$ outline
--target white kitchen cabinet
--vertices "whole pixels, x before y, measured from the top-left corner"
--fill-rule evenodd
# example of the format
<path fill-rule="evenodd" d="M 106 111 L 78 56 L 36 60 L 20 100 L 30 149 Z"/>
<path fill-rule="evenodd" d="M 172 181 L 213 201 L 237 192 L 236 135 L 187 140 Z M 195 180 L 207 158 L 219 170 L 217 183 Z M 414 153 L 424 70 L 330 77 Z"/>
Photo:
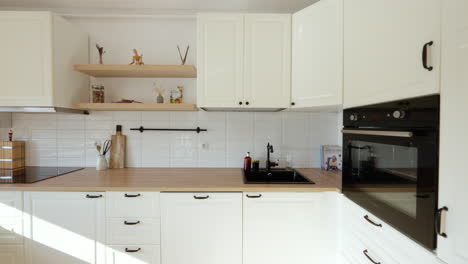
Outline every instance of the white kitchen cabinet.
<path fill-rule="evenodd" d="M 11 245 L 14 244 L 23 244 L 23 230 L 22 213 L 23 205 L 22 192 L 0 192 L 0 245 L 5 244 Z"/>
<path fill-rule="evenodd" d="M 72 107 L 76 103 L 87 100 L 89 81 L 87 76 L 73 71 L 73 64 L 86 64 L 88 60 L 88 35 L 78 31 L 68 22 L 62 18 L 49 12 L 30 12 L 0 11 L 0 35 L 5 36 L 5 41 L 0 41 L 0 56 L 4 63 L 0 63 L 0 106 Z"/>
<path fill-rule="evenodd" d="M 377 217 L 361 207 L 346 197 L 341 195 L 341 212 L 340 221 L 341 239 L 342 243 L 340 247 L 341 255 L 344 263 L 347 260 L 352 263 L 371 263 L 366 254 L 376 262 L 388 264 L 395 263 L 402 264 L 413 263 L 442 264 L 433 252 L 428 250 L 415 242 Z M 377 225 L 372 224 L 371 221 Z"/>
<path fill-rule="evenodd" d="M 197 61 L 198 65 L 197 94 L 197 106 L 207 109 L 244 109 L 253 108 L 270 109 L 285 108 L 289 106 L 290 100 L 291 28 L 291 16 L 287 14 L 239 14 L 203 13 L 198 15 L 197 34 Z"/>
<path fill-rule="evenodd" d="M 161 200 L 162 264 L 184 264 L 188 263 L 195 264 L 242 264 L 242 200 L 241 193 L 161 193 Z"/>
<path fill-rule="evenodd" d="M 291 84 L 291 15 L 287 14 L 245 14 L 245 68 L 244 97 L 246 107 L 251 108 L 288 108 L 290 104 Z"/>
<path fill-rule="evenodd" d="M 466 137 L 468 133 L 468 125 L 466 121 L 468 90 L 468 2 L 464 0 L 449 0 L 443 1 L 442 26 L 442 40 L 444 44 L 442 50 L 441 99 L 440 155 L 439 186 L 439 207 L 446 206 L 449 210 L 442 213 L 441 233 L 445 233 L 446 237 L 438 236 L 438 247 L 437 252 L 440 258 L 449 264 L 468 264 L 468 218 L 466 188 L 468 181 L 467 175 L 463 165 L 468 158 L 466 151 L 468 147 L 468 141 Z"/>
<path fill-rule="evenodd" d="M 105 230 L 104 226 L 105 218 L 105 205 L 103 193 L 59 192 L 24 192 L 24 199 L 26 248 L 26 264 L 61 264 L 65 263 L 70 264 L 78 263 L 99 264 L 104 263 L 105 257 Z"/>
<path fill-rule="evenodd" d="M 203 13 L 198 15 L 197 24 L 197 66 L 198 70 L 197 87 L 197 103 L 199 107 L 239 107 L 239 103 L 243 101 L 244 51 L 244 16 L 241 14 L 207 14 Z"/>
<path fill-rule="evenodd" d="M 338 243 L 337 193 L 248 193 L 244 194 L 243 235 L 243 264 L 249 264 L 267 263 L 272 264 L 285 264 L 336 263 Z"/>
<path fill-rule="evenodd" d="M 344 108 L 353 107 L 426 95 L 440 93 L 440 50 L 441 46 L 440 31 L 440 0 L 416 0 L 412 1 L 400 0 L 344 0 Z M 432 70 L 426 69 L 423 64 L 423 57 L 427 58 L 426 68 L 432 67 Z M 424 47 L 427 47 L 427 55 L 423 56 Z M 428 45 L 432 42 L 432 46 Z"/>
<path fill-rule="evenodd" d="M 3 264 L 24 264 L 24 250 L 22 245 L 0 245 L 0 263 Z"/>
<path fill-rule="evenodd" d="M 143 218 L 155 218 L 159 219 L 160 212 L 159 205 L 159 192 L 107 192 L 106 203 L 106 210 L 108 218 L 122 218 L 127 217 L 132 218 L 136 217 Z"/>
<path fill-rule="evenodd" d="M 161 255 L 159 246 L 138 245 L 134 245 L 130 246 L 108 246 L 107 250 L 106 261 L 107 264 L 159 264 Z"/>
<path fill-rule="evenodd" d="M 292 87 L 291 91 L 292 95 L 292 108 L 303 108 L 326 107 L 336 108 L 342 106 L 343 82 L 343 0 L 321 0 L 306 8 L 293 14 L 292 19 Z"/>

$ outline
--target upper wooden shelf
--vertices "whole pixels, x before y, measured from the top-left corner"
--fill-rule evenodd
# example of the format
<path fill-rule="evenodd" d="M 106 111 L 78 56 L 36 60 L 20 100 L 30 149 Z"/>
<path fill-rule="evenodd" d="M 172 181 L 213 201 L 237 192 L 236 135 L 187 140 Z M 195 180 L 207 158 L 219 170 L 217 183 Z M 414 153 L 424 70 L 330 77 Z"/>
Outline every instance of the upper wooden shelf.
<path fill-rule="evenodd" d="M 192 65 L 123 65 L 101 64 L 82 64 L 78 65 L 74 65 L 74 70 L 95 77 L 114 77 L 121 78 L 119 77 L 136 78 L 146 77 L 175 78 L 197 78 L 197 73 L 196 68 Z"/>
<path fill-rule="evenodd" d="M 78 103 L 75 107 L 79 109 L 85 110 L 100 111 L 198 111 L 198 107 L 194 104 L 168 104 L 146 103 Z"/>

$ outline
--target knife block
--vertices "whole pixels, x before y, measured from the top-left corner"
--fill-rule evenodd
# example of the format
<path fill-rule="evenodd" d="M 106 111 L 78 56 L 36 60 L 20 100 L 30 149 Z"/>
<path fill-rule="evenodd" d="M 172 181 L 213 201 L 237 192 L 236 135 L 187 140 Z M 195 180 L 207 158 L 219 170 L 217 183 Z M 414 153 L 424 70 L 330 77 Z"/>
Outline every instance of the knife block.
<path fill-rule="evenodd" d="M 0 141 L 0 169 L 16 169 L 25 167 L 25 141 Z"/>

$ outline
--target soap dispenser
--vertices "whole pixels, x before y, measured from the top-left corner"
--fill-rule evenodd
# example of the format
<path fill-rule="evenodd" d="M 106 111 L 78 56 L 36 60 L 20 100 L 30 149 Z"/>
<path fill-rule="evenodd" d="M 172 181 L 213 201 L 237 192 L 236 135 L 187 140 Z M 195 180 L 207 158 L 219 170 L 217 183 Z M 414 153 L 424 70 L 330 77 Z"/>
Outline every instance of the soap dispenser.
<path fill-rule="evenodd" d="M 250 156 L 250 152 L 247 152 L 247 154 L 245 158 L 244 159 L 244 171 L 249 172 L 250 172 L 251 168 L 251 162 L 252 160 Z"/>

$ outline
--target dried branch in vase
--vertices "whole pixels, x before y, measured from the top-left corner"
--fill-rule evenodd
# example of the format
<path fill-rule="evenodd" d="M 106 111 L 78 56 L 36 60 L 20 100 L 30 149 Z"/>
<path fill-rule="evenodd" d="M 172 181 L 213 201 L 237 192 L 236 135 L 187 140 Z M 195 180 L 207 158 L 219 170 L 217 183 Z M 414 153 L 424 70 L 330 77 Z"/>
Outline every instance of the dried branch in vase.
<path fill-rule="evenodd" d="M 182 64 L 180 65 L 185 65 L 187 57 L 189 51 L 189 47 L 188 45 L 185 53 L 185 55 L 183 58 L 181 52 L 179 45 L 177 45 L 177 47 L 179 54 Z"/>
<path fill-rule="evenodd" d="M 100 44 L 96 44 L 96 47 L 98 51 L 99 55 L 99 64 L 103 64 L 103 54 L 107 52 L 103 50 L 105 49 L 104 48 L 100 46 L 98 45 Z"/>

